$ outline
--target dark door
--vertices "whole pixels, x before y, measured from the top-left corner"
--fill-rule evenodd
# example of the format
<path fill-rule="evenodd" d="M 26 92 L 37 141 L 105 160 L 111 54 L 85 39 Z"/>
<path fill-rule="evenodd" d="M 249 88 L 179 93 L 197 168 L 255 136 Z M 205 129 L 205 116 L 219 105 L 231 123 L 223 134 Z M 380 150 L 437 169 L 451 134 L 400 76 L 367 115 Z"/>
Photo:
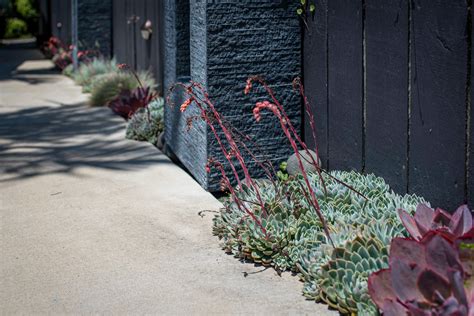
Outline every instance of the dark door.
<path fill-rule="evenodd" d="M 71 0 L 51 0 L 50 6 L 51 12 L 51 29 L 52 35 L 60 39 L 63 43 L 67 45 L 71 44 Z"/>
<path fill-rule="evenodd" d="M 161 7 L 162 1 L 146 0 L 113 0 L 113 54 L 119 63 L 125 63 L 137 70 L 150 70 L 154 76 L 161 90 L 162 84 L 162 69 L 160 41 L 161 25 Z M 142 33 L 142 29 L 147 21 L 151 26 L 151 35 L 146 39 Z"/>

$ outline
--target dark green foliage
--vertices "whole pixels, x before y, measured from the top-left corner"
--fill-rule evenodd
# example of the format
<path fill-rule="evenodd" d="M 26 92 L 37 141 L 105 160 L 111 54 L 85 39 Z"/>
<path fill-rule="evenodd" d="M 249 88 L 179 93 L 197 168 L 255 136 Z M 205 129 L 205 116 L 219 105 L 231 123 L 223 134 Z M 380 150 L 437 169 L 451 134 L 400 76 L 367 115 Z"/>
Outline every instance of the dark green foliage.
<path fill-rule="evenodd" d="M 5 33 L 3 37 L 7 39 L 18 38 L 28 36 L 28 29 L 27 25 L 25 21 L 18 18 L 10 18 L 6 20 L 6 26 Z"/>

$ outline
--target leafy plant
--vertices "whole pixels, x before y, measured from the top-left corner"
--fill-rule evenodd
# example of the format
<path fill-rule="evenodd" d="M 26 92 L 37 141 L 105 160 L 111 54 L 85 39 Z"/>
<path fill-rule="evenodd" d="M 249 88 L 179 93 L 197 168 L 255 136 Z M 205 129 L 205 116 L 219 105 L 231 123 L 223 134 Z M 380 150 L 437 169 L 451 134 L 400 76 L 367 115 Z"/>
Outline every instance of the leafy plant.
<path fill-rule="evenodd" d="M 237 188 L 235 194 L 254 214 L 272 238 L 265 238 L 260 229 L 248 215 L 238 207 L 232 198 L 223 201 L 225 208 L 215 217 L 213 231 L 220 239 L 225 250 L 239 258 L 271 266 L 280 271 L 287 269 L 301 273 L 304 284 L 303 292 L 306 297 L 319 301 L 326 301 L 341 311 L 359 309 L 366 312 L 374 311 L 375 307 L 370 301 L 367 291 L 367 278 L 370 273 L 381 269 L 383 261 L 387 265 L 385 248 L 389 245 L 392 238 L 404 235 L 404 228 L 397 216 L 397 209 L 403 207 L 412 212 L 423 199 L 410 195 L 400 196 L 392 192 L 383 180 L 372 175 L 364 175 L 353 172 L 332 171 L 329 175 L 323 175 L 327 194 L 325 194 L 317 174 L 308 175 L 320 203 L 322 214 L 326 217 L 332 242 L 338 250 L 334 250 L 330 240 L 324 232 L 321 222 L 311 211 L 311 206 L 307 200 L 300 198 L 304 195 L 300 186 L 304 181 L 301 175 L 277 182 L 275 187 L 271 181 L 258 180 L 257 184 L 268 213 L 265 217 L 258 206 L 258 200 L 253 189 L 247 187 Z M 375 243 L 381 252 L 375 252 L 372 259 L 367 258 L 372 270 L 355 270 L 339 269 L 338 275 L 341 279 L 332 279 L 333 271 L 329 276 L 329 264 L 344 248 L 346 252 L 351 252 L 351 242 L 359 238 L 366 242 Z M 331 177 L 343 179 L 346 184 L 361 190 L 361 193 L 371 196 L 369 202 Z M 330 286 L 337 283 L 337 289 Z"/>
<path fill-rule="evenodd" d="M 284 181 L 288 180 L 289 174 L 288 176 L 287 167 L 287 162 L 283 162 L 279 164 L 279 169 L 277 172 L 277 177 L 280 181 Z"/>
<path fill-rule="evenodd" d="M 108 103 L 108 107 L 116 114 L 122 117 L 127 120 L 139 109 L 144 108 L 155 98 L 155 93 L 151 91 L 150 87 L 139 87 L 132 90 L 122 90 L 118 96 L 114 99 Z"/>
<path fill-rule="evenodd" d="M 314 16 L 314 14 L 316 10 L 316 6 L 314 0 L 308 0 L 310 1 L 304 0 L 299 0 L 299 4 L 296 10 L 296 11 L 298 15 L 301 19 L 306 27 L 307 29 L 308 27 L 308 22 L 307 24 L 308 19 L 308 15 L 310 14 Z"/>
<path fill-rule="evenodd" d="M 401 209 L 399 211 L 399 215 L 402 222 L 406 229 L 415 240 L 421 240 L 429 231 L 434 230 L 441 232 L 453 240 L 463 236 L 473 229 L 473 222 L 472 215 L 467 205 L 460 206 L 453 215 L 439 208 L 435 209 L 435 210 L 421 203 L 417 208 L 413 217 L 411 217 L 409 213 Z"/>
<path fill-rule="evenodd" d="M 73 78 L 75 82 L 83 87 L 83 92 L 87 93 L 91 92 L 92 87 L 95 79 L 99 76 L 116 72 L 118 71 L 118 66 L 115 59 L 109 59 L 98 57 L 100 58 L 94 58 L 91 62 L 87 63 L 82 63 L 79 68 L 74 74 Z"/>
<path fill-rule="evenodd" d="M 74 78 L 73 77 L 75 73 L 73 64 L 70 64 L 63 69 L 62 70 L 62 74 L 70 78 Z"/>
<path fill-rule="evenodd" d="M 115 99 L 123 91 L 128 90 L 130 91 L 139 87 L 139 83 L 136 79 L 134 75 L 128 72 L 118 72 L 114 73 L 106 74 L 98 76 L 92 83 L 91 94 L 89 101 L 91 106 L 107 106 L 109 102 Z M 154 90 L 155 84 L 154 80 L 148 72 L 140 72 L 138 75 L 143 86 L 153 88 Z"/>
<path fill-rule="evenodd" d="M 147 141 L 153 144 L 157 144 L 159 133 L 163 131 L 164 127 L 163 117 L 164 111 L 164 99 L 158 96 L 145 107 L 137 110 L 128 121 L 126 132 L 126 138 L 139 141 Z"/>
<path fill-rule="evenodd" d="M 29 35 L 28 32 L 28 28 L 26 23 L 24 20 L 17 18 L 9 18 L 7 19 L 6 20 L 6 25 L 5 32 L 3 36 L 5 39 L 20 38 Z"/>
<path fill-rule="evenodd" d="M 31 0 L 15 0 L 15 7 L 17 12 L 25 19 L 32 19 L 37 18 L 39 14 L 33 5 Z"/>
<path fill-rule="evenodd" d="M 50 59 L 59 52 L 60 49 L 65 49 L 65 48 L 60 40 L 56 37 L 53 36 L 49 38 L 49 40 L 42 45 L 42 50 L 45 57 Z"/>
<path fill-rule="evenodd" d="M 457 248 L 439 231 L 430 231 L 422 237 L 419 241 L 410 239 L 396 238 L 391 242 L 389 261 L 389 268 L 378 271 L 369 277 L 369 292 L 372 299 L 384 314 L 389 316 L 394 315 L 470 315 L 474 307 L 471 289 L 465 288 L 463 282 L 470 277 L 464 270 Z"/>
<path fill-rule="evenodd" d="M 305 284 L 305 295 L 314 299 L 327 300 L 341 311 L 359 311 L 363 313 L 377 312 L 367 293 L 367 280 L 368 274 L 381 268 L 386 260 L 386 250 L 392 238 L 405 235 L 404 228 L 397 216 L 397 209 L 402 208 L 412 211 L 425 200 L 413 195 L 399 196 L 392 191 L 383 179 L 370 175 L 362 175 L 355 172 L 328 172 L 320 168 L 317 147 L 313 154 L 303 141 L 270 87 L 259 77 L 250 77 L 243 93 L 249 93 L 253 88 L 254 83 L 261 85 L 268 95 L 270 100 L 256 102 L 253 112 L 256 122 L 261 119 L 262 111 L 270 111 L 276 118 L 294 153 L 295 175 L 278 173 L 261 152 L 255 154 L 252 150 L 259 150 L 249 136 L 239 133 L 216 109 L 207 92 L 200 84 L 193 82 L 188 84 L 180 83 L 171 88 L 171 93 L 178 87 L 184 90 L 188 98 L 180 106 L 181 112 L 186 112 L 190 106 L 195 106 L 193 113 L 199 113 L 188 118 L 188 126 L 192 128 L 193 120 L 202 119 L 215 137 L 228 167 L 214 157 L 210 158 L 206 167 L 207 173 L 214 169 L 221 174 L 221 189 L 230 193 L 228 199 L 224 201 L 224 209 L 214 219 L 213 232 L 221 239 L 224 250 L 241 259 L 274 267 L 277 271 L 290 270 L 302 273 Z M 352 244 L 357 237 L 362 239 L 373 257 L 365 258 L 372 270 L 363 271 L 357 266 L 355 270 L 341 268 L 335 277 L 332 272 L 323 273 L 333 259 L 340 259 L 336 256 L 343 248 L 348 253 L 353 254 L 358 251 L 358 246 Z M 315 143 L 314 119 L 300 80 L 296 79 L 293 83 L 294 89 L 303 99 Z M 266 175 L 265 179 L 252 179 L 248 167 L 249 163 L 257 164 Z M 337 284 L 337 288 L 331 287 L 330 284 Z M 168 104 L 174 105 L 169 97 Z"/>

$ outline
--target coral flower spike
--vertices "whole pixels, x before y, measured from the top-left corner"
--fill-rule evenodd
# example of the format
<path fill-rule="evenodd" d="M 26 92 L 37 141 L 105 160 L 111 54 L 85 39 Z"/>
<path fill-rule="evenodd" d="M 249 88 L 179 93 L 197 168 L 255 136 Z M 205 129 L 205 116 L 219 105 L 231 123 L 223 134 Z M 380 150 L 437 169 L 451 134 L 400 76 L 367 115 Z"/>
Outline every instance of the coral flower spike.
<path fill-rule="evenodd" d="M 191 98 L 188 99 L 181 105 L 180 110 L 182 112 L 184 112 L 191 103 L 192 103 L 193 99 Z"/>

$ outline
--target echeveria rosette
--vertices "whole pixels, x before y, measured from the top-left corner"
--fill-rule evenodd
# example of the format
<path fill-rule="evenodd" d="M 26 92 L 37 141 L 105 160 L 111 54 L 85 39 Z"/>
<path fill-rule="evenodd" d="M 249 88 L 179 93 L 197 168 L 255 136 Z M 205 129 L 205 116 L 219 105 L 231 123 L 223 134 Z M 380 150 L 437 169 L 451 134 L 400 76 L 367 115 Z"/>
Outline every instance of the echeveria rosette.
<path fill-rule="evenodd" d="M 457 247 L 436 231 L 430 231 L 420 241 L 403 238 L 395 238 L 391 243 L 388 269 L 384 269 L 372 274 L 369 278 L 369 292 L 372 299 L 385 316 L 390 316 L 411 314 L 412 315 L 450 315 L 469 316 L 470 304 L 472 314 L 472 292 L 464 286 L 464 281 L 470 277 L 464 270 Z"/>
<path fill-rule="evenodd" d="M 156 96 L 150 87 L 139 87 L 133 90 L 125 90 L 121 91 L 120 95 L 113 100 L 109 102 L 108 107 L 116 114 L 122 117 L 127 120 L 138 110 L 147 106 Z"/>
<path fill-rule="evenodd" d="M 413 217 L 409 213 L 402 209 L 399 210 L 399 216 L 406 229 L 412 238 L 416 240 L 420 240 L 429 232 L 435 230 L 442 234 L 447 238 L 453 241 L 458 238 L 459 238 L 473 230 L 473 221 L 472 214 L 467 205 L 462 205 L 455 211 L 453 215 L 439 208 L 433 209 L 424 204 L 419 204 Z"/>

